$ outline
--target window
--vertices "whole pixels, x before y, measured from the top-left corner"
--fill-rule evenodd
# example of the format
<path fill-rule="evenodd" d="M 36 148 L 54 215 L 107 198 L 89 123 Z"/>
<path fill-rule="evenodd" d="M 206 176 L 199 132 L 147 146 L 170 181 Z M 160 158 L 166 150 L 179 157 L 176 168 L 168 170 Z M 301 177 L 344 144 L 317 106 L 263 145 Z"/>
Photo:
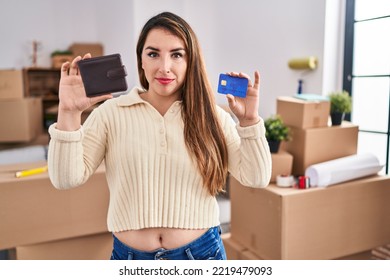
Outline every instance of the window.
<path fill-rule="evenodd" d="M 359 132 L 358 153 L 373 152 L 386 167 L 380 172 L 388 174 L 389 167 L 390 122 L 390 0 L 346 0 L 346 14 L 343 87 L 353 96 L 353 105 L 352 112 L 348 119 L 359 126 Z"/>

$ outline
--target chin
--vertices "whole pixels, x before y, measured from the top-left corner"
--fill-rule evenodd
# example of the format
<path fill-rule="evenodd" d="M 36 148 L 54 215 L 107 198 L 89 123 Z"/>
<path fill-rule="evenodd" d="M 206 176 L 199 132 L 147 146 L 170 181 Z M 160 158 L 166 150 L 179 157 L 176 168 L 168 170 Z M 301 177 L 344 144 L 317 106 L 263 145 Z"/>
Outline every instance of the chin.
<path fill-rule="evenodd" d="M 175 88 L 166 88 L 168 87 L 162 88 L 160 86 L 160 88 L 156 90 L 156 93 L 160 95 L 161 96 L 167 96 L 167 97 L 169 96 L 178 95 L 180 91 L 179 89 Z"/>

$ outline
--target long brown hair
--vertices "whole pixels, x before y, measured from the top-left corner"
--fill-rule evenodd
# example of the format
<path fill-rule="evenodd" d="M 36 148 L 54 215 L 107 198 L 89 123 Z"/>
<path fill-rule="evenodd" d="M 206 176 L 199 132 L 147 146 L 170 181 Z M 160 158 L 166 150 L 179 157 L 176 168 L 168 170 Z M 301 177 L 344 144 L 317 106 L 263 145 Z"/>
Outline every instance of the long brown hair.
<path fill-rule="evenodd" d="M 183 40 L 188 58 L 185 82 L 182 89 L 182 115 L 184 123 L 184 137 L 187 148 L 195 158 L 199 169 L 202 176 L 204 185 L 207 187 L 211 195 L 215 195 L 223 190 L 226 180 L 228 169 L 228 158 L 227 147 L 222 128 L 217 114 L 214 94 L 206 73 L 205 65 L 197 37 L 192 29 L 187 22 L 180 17 L 170 12 L 164 12 L 153 17 L 146 23 L 142 30 L 136 47 L 138 70 L 141 85 L 148 91 L 149 85 L 142 67 L 142 53 L 147 36 L 152 29 L 159 28 L 163 28 Z"/>

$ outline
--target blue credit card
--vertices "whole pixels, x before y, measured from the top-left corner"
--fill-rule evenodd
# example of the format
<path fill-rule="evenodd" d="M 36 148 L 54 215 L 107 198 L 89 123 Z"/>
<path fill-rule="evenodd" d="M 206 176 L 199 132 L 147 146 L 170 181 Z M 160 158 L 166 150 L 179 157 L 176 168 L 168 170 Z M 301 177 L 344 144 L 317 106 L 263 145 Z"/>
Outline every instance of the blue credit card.
<path fill-rule="evenodd" d="M 231 94 L 238 97 L 246 97 L 246 95 L 248 84 L 248 79 L 240 77 L 229 76 L 229 75 L 224 74 L 220 74 L 219 79 L 218 88 L 218 92 L 224 94 Z"/>

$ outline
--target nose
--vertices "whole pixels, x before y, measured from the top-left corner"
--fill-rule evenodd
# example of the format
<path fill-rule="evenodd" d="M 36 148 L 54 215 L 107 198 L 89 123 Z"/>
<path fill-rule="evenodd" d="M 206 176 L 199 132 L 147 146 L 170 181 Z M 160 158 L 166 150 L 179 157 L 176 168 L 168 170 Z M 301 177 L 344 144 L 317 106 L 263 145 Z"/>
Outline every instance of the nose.
<path fill-rule="evenodd" d="M 171 66 L 171 62 L 169 57 L 162 57 L 160 61 L 159 71 L 162 73 L 170 73 Z"/>

